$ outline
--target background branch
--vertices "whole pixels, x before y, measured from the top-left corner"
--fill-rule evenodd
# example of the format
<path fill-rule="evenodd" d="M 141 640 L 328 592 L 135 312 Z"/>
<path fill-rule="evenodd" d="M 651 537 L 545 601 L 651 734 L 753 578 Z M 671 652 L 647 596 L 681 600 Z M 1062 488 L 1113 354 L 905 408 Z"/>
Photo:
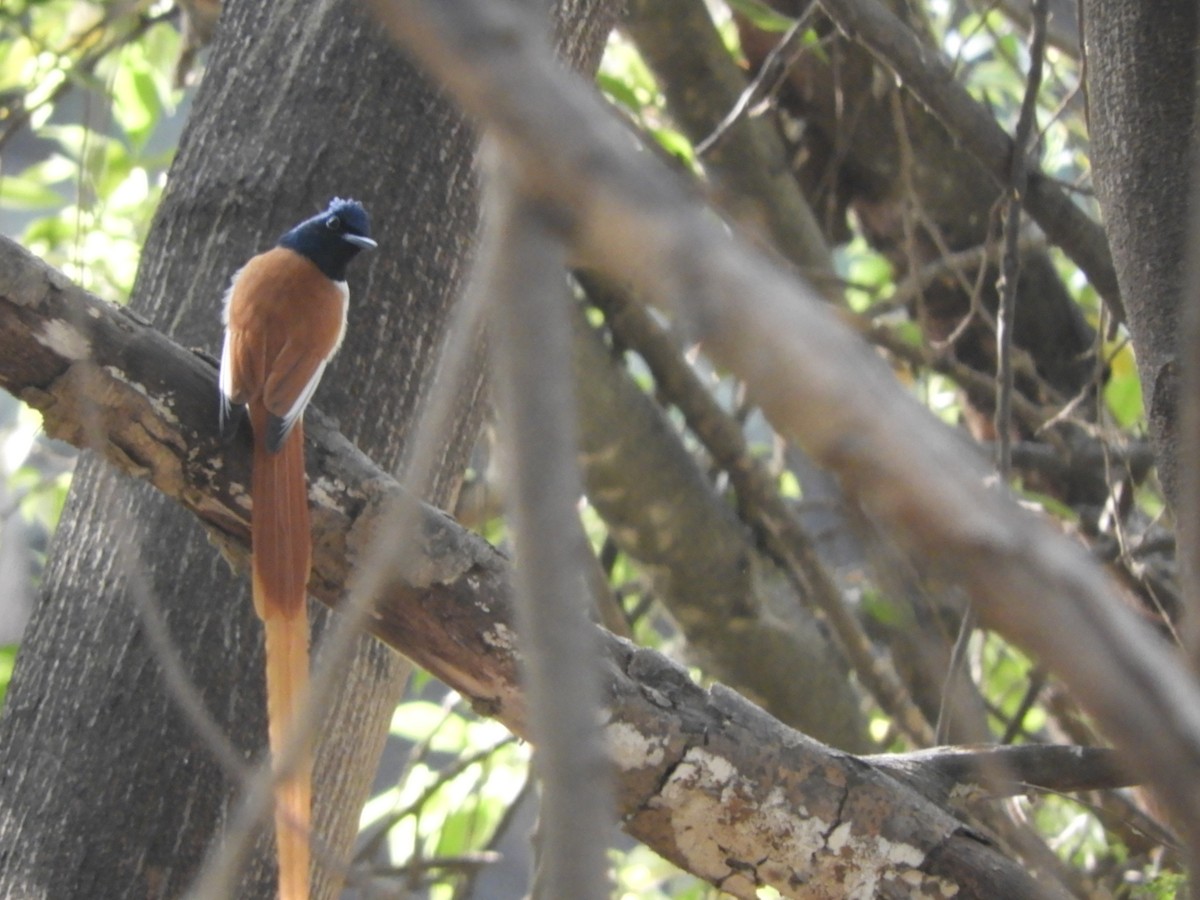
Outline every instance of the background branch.
<path fill-rule="evenodd" d="M 862 753 L 873 748 L 860 707 L 861 697 L 848 680 L 846 666 L 807 604 L 805 594 L 767 554 L 683 444 L 666 415 L 632 379 L 579 308 L 574 317 L 574 365 L 581 412 L 582 461 L 589 501 L 607 525 L 613 541 L 645 570 L 657 595 L 686 638 L 685 653 L 715 678 L 750 697 L 786 723 L 839 748 Z M 607 310 L 610 289 L 580 273 L 589 297 Z M 779 678 L 778 660 L 788 660 L 789 678 Z M 674 400 L 673 385 L 661 381 L 660 390 Z M 713 453 L 718 465 L 727 466 L 729 460 Z M 737 425 L 721 414 L 733 432 Z"/>

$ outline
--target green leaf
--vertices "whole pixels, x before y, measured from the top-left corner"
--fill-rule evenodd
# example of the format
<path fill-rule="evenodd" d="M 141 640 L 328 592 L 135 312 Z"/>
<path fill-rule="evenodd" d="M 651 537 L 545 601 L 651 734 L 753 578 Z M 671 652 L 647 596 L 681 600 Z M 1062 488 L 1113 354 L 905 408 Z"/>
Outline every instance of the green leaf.
<path fill-rule="evenodd" d="M 30 78 L 36 68 L 36 51 L 28 37 L 4 34 L 6 41 L 0 41 L 0 92 L 16 91 L 23 93 L 30 83 Z"/>
<path fill-rule="evenodd" d="M 466 723 L 461 715 L 445 709 L 441 705 L 421 700 L 416 700 L 400 704 L 392 715 L 391 734 L 415 742 L 429 741 L 433 750 L 458 754 L 466 744 Z"/>
<path fill-rule="evenodd" d="M 686 136 L 672 128 L 661 127 L 651 129 L 651 134 L 666 151 L 688 165 L 693 167 L 695 160 L 695 153 L 693 145 Z"/>
<path fill-rule="evenodd" d="M 18 648 L 18 644 L 0 645 L 0 708 L 2 708 L 15 665 Z"/>
<path fill-rule="evenodd" d="M 128 47 L 122 55 L 113 80 L 114 115 L 125 131 L 134 147 L 139 150 L 144 146 L 165 110 L 164 89 L 159 85 L 163 75 L 149 61 L 141 43 Z"/>
<path fill-rule="evenodd" d="M 64 204 L 64 197 L 49 187 L 44 180 L 22 176 L 0 177 L 0 206 L 13 210 L 36 211 L 59 208 Z"/>
<path fill-rule="evenodd" d="M 1126 346 L 1111 359 L 1109 365 L 1109 377 L 1104 387 L 1103 395 L 1107 407 L 1122 428 L 1129 428 L 1144 418 L 1144 408 L 1140 381 L 1131 350 Z"/>
<path fill-rule="evenodd" d="M 782 497 L 790 499 L 801 499 L 801 487 L 796 477 L 791 471 L 786 470 L 781 473 L 779 480 L 779 492 Z"/>
<path fill-rule="evenodd" d="M 624 107 L 636 115 L 640 115 L 644 106 L 636 90 L 626 81 L 612 74 L 601 71 L 596 78 L 597 84 L 601 91 L 614 103 Z"/>
<path fill-rule="evenodd" d="M 1151 872 L 1151 876 L 1142 889 L 1144 893 L 1131 894 L 1132 897 L 1144 898 L 1144 900 L 1174 900 L 1178 897 L 1184 896 L 1188 886 L 1188 879 L 1184 874 L 1170 871 L 1159 871 L 1156 866 L 1146 868 Z"/>
<path fill-rule="evenodd" d="M 1061 520 L 1076 523 L 1079 518 L 1077 511 L 1051 495 L 1028 489 L 1023 484 L 1017 486 L 1016 490 L 1022 498 L 1037 505 L 1050 514 Z"/>
<path fill-rule="evenodd" d="M 900 606 L 874 589 L 868 589 L 863 591 L 860 601 L 864 612 L 873 620 L 887 627 L 896 628 L 906 627 L 911 624 L 909 614 Z"/>
<path fill-rule="evenodd" d="M 729 7 L 750 21 L 754 26 L 763 31 L 772 32 L 785 32 L 794 24 L 795 20 L 779 13 L 761 0 L 728 0 Z"/>
<path fill-rule="evenodd" d="M 466 796 L 459 805 L 443 819 L 437 838 L 436 853 L 440 856 L 457 856 L 472 850 L 472 837 L 478 836 L 477 815 L 481 801 L 477 794 Z"/>

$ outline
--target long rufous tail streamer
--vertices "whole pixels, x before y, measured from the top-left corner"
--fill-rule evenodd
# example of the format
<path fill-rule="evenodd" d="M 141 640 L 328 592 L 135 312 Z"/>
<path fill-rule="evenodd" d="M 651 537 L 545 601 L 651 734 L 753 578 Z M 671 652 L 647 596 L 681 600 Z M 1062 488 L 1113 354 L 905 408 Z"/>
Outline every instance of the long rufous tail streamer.
<path fill-rule="evenodd" d="M 267 449 L 266 410 L 252 410 L 254 437 L 252 504 L 253 596 L 256 610 L 264 624 L 270 749 L 273 759 L 278 760 L 293 740 L 297 714 L 308 694 L 309 630 L 306 607 L 306 598 L 311 549 L 311 533 L 307 498 L 302 424 L 298 422 L 275 454 Z M 280 900 L 307 900 L 309 894 L 312 754 L 306 745 L 295 767 L 275 786 L 275 826 L 279 863 Z"/>

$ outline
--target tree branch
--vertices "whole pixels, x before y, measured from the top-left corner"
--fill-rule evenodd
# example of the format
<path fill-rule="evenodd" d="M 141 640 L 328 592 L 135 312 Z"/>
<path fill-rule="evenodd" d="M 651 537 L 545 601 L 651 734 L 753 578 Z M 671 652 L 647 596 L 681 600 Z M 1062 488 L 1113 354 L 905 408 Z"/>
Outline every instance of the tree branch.
<path fill-rule="evenodd" d="M 752 897 L 758 884 L 771 884 L 790 896 L 799 884 L 841 895 L 857 888 L 957 884 L 960 897 L 989 897 L 998 888 L 1013 896 L 1058 896 L 974 835 L 943 809 L 859 758 L 832 750 L 785 727 L 726 688 L 700 689 L 675 663 L 601 632 L 608 706 L 605 730 L 618 771 L 618 808 L 628 832 L 682 866 L 737 896 Z M 7 239 L 0 238 L 0 385 L 43 412 L 47 433 L 96 451 L 128 475 L 147 480 L 196 515 L 235 565 L 246 560 L 248 453 L 232 453 L 218 445 L 216 373 L 213 363 L 178 346 L 127 312 L 96 299 Z M 381 593 L 369 623 L 372 633 L 462 693 L 478 711 L 501 720 L 517 734 L 528 735 L 526 707 L 519 688 L 507 589 L 509 566 L 500 554 L 432 508 L 420 506 L 422 542 L 411 566 L 396 574 Z M 354 565 L 380 524 L 379 515 L 402 489 L 316 415 L 305 424 L 314 525 L 313 595 L 337 608 Z M 846 847 L 853 848 L 854 866 L 846 866 Z"/>

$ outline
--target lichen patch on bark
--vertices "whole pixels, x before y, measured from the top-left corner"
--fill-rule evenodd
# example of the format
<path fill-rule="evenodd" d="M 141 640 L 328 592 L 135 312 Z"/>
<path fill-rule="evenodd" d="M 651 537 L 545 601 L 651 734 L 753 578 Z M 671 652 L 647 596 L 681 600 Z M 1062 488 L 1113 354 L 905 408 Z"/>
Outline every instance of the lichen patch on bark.
<path fill-rule="evenodd" d="M 606 730 L 611 757 L 620 770 L 627 771 L 661 765 L 665 758 L 665 749 L 663 740 L 644 735 L 630 723 L 617 721 L 610 724 Z"/>
<path fill-rule="evenodd" d="M 41 344 L 65 359 L 80 360 L 88 358 L 92 352 L 88 339 L 72 324 L 60 319 L 52 319 L 45 322 L 34 334 L 35 339 Z"/>

